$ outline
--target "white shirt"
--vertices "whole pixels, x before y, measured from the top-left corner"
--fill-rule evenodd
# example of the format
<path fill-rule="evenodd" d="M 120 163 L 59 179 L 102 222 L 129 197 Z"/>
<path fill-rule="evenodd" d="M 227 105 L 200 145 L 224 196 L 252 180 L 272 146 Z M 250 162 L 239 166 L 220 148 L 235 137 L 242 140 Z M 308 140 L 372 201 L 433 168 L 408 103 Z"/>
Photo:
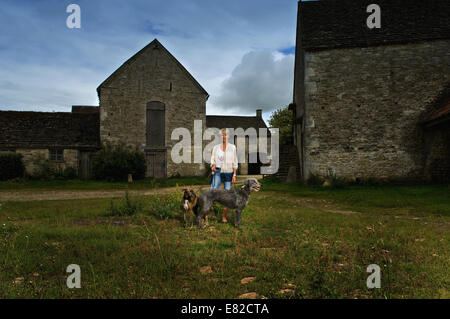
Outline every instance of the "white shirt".
<path fill-rule="evenodd" d="M 218 154 L 218 159 L 216 165 L 217 168 L 221 168 L 223 164 L 224 160 L 225 153 L 222 149 L 222 147 L 220 147 L 220 149 L 218 151 L 217 156 Z"/>
<path fill-rule="evenodd" d="M 212 151 L 211 160 L 211 166 L 216 165 L 216 167 L 220 167 L 222 173 L 226 173 L 233 172 L 233 170 L 238 168 L 238 162 L 236 149 L 235 145 L 231 144 L 232 143 L 227 143 L 225 151 L 222 150 L 222 143 L 215 145 Z M 219 165 L 220 160 L 219 159 L 219 154 L 220 152 L 224 153 L 223 160 Z"/>

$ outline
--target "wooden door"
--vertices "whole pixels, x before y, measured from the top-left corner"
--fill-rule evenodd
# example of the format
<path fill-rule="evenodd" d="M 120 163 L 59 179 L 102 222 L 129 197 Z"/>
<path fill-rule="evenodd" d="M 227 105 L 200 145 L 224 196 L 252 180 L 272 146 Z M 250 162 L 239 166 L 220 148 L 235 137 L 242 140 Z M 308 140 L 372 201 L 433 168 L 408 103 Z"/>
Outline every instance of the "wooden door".
<path fill-rule="evenodd" d="M 147 122 L 146 131 L 146 141 L 147 147 L 165 147 L 165 104 L 157 101 L 153 101 L 148 103 L 147 102 L 146 115 L 146 124 Z"/>
<path fill-rule="evenodd" d="M 166 176 L 166 151 L 164 150 L 160 150 L 156 151 L 147 151 L 146 154 L 146 162 L 147 164 L 146 177 L 163 178 L 167 177 Z"/>
<path fill-rule="evenodd" d="M 83 179 L 87 179 L 90 177 L 91 163 L 90 158 L 91 152 L 79 151 L 79 160 L 78 173 L 80 178 Z"/>

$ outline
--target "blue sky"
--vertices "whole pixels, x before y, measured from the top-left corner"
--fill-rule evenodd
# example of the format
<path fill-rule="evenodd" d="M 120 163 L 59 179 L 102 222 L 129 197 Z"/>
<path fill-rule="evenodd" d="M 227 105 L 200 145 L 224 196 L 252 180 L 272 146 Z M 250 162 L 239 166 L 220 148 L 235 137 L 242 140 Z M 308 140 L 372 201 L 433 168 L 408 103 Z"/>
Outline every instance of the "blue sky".
<path fill-rule="evenodd" d="M 253 115 L 256 108 L 262 108 L 265 118 L 276 108 L 290 103 L 292 99 L 293 73 L 297 0 L 226 0 L 129 0 L 2 0 L 0 7 L 0 110 L 70 111 L 71 105 L 98 105 L 96 87 L 124 62 L 152 40 L 156 38 L 177 58 L 210 94 L 207 104 L 207 114 L 222 114 Z M 66 8 L 71 2 L 81 6 L 81 29 L 70 29 L 66 27 Z"/>

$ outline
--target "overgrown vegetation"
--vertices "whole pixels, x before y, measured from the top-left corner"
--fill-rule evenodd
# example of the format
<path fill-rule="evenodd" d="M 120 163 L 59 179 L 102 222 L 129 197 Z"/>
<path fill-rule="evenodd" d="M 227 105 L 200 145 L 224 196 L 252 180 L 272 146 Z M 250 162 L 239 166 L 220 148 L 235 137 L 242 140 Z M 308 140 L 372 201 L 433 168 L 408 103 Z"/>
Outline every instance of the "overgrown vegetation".
<path fill-rule="evenodd" d="M 12 152 L 0 152 L 0 180 L 6 180 L 23 177 L 25 169 L 23 162 L 22 155 L 18 153 Z"/>
<path fill-rule="evenodd" d="M 200 231 L 195 228 L 184 228 L 179 203 L 181 192 L 158 196 L 129 197 L 142 202 L 142 210 L 132 214 L 104 216 L 110 205 L 110 199 L 18 202 L 5 202 L 0 208 L 0 298 L 235 298 L 245 293 L 254 292 L 260 297 L 275 298 L 450 298 L 448 270 L 450 235 L 450 185 L 382 186 L 351 186 L 344 188 L 311 187 L 263 181 L 262 191 L 252 194 L 248 207 L 243 212 L 241 230 L 237 231 L 232 225 L 233 213 L 229 216 L 230 223 L 222 224 L 211 214 L 209 226 Z M 67 279 L 66 266 L 73 263 L 80 265 L 82 273 L 82 289 L 68 289 L 65 284 Z M 382 270 L 381 289 L 368 289 L 366 284 L 368 264 L 378 264 Z M 159 209 L 156 201 L 166 202 L 170 208 Z M 241 279 L 255 276 L 253 281 L 241 285 Z M 161 218 L 160 211 L 172 214 L 170 218 Z M 204 273 L 199 270 L 210 266 L 211 271 Z"/>
<path fill-rule="evenodd" d="M 165 219 L 174 218 L 179 215 L 181 198 L 181 191 L 175 192 L 169 194 L 165 196 L 161 196 L 156 194 L 149 196 L 149 213 L 161 219 Z"/>
<path fill-rule="evenodd" d="M 42 181 L 63 180 L 68 180 L 77 178 L 77 171 L 76 167 L 68 166 L 64 168 L 57 164 L 53 163 L 43 155 L 38 155 L 33 157 L 32 163 L 34 168 L 31 174 L 25 174 L 25 179 L 28 180 Z"/>
<path fill-rule="evenodd" d="M 142 201 L 137 198 L 132 198 L 127 190 L 123 199 L 120 199 L 118 203 L 115 200 L 111 199 L 110 204 L 107 211 L 107 216 L 130 216 L 143 211 L 143 205 Z"/>
<path fill-rule="evenodd" d="M 125 146 L 121 144 L 117 145 L 113 145 L 106 143 L 100 151 L 93 156 L 92 169 L 92 175 L 94 179 L 112 181 L 123 181 L 127 180 L 128 174 L 132 174 L 133 179 L 137 180 L 145 178 L 146 166 L 144 153 L 138 150 L 137 148 L 133 149 Z"/>

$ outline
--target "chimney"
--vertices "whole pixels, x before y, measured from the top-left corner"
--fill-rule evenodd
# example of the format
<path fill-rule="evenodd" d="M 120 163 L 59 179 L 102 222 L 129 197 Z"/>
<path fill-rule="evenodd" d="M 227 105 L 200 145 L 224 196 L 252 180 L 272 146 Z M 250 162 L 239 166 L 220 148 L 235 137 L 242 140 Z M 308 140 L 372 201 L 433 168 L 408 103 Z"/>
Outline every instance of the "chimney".
<path fill-rule="evenodd" d="M 262 118 L 262 109 L 257 109 L 256 112 L 256 117 Z"/>

